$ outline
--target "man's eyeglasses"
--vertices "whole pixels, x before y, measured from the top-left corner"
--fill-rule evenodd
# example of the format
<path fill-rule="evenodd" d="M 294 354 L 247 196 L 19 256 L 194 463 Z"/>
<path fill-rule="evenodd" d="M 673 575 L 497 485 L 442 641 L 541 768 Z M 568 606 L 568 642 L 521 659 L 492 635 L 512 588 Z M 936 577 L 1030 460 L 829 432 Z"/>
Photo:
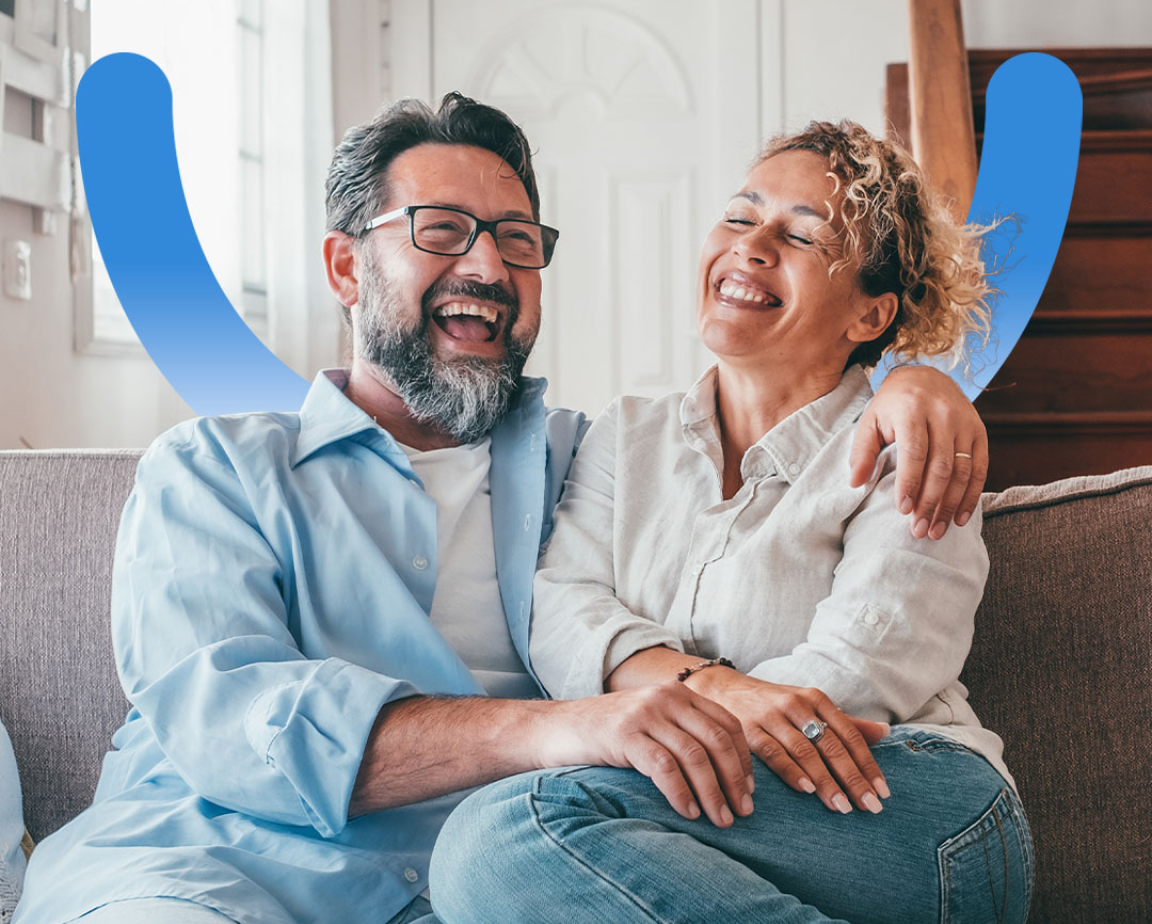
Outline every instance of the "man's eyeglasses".
<path fill-rule="evenodd" d="M 558 230 L 536 222 L 518 219 L 504 219 L 488 222 L 460 209 L 434 206 L 407 206 L 376 216 L 363 229 L 368 232 L 402 216 L 408 216 L 412 243 L 419 250 L 439 255 L 459 256 L 467 253 L 482 232 L 490 233 L 505 265 L 528 269 L 542 269 L 549 264 L 559 234 Z"/>

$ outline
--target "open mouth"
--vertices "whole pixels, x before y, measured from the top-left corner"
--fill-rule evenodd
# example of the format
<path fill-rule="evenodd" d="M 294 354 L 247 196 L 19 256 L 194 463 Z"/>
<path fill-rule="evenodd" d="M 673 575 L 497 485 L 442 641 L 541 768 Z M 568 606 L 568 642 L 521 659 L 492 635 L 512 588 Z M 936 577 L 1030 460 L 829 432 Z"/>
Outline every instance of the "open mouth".
<path fill-rule="evenodd" d="M 494 342 L 500 332 L 502 320 L 500 312 L 487 305 L 461 301 L 452 301 L 437 307 L 432 313 L 433 320 L 440 329 L 455 340 L 467 342 Z"/>
<path fill-rule="evenodd" d="M 781 299 L 769 291 L 744 281 L 737 281 L 727 277 L 720 279 L 714 289 L 729 302 L 742 303 L 750 305 L 762 305 L 766 307 L 779 307 L 782 303 Z"/>

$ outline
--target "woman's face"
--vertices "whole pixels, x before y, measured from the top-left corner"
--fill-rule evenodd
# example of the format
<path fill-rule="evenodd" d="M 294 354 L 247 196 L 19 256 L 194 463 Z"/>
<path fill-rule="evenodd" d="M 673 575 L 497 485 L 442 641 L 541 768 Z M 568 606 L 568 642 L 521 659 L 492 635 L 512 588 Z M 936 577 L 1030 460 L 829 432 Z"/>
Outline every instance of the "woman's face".
<path fill-rule="evenodd" d="M 807 371 L 839 373 L 858 340 L 848 339 L 875 300 L 865 295 L 858 282 L 858 267 L 854 262 L 829 276 L 829 265 L 841 256 L 839 211 L 841 199 L 825 158 L 809 151 L 787 151 L 764 160 L 750 171 L 741 190 L 732 198 L 705 241 L 700 261 L 697 323 L 703 344 L 723 360 L 737 364 L 788 364 Z"/>

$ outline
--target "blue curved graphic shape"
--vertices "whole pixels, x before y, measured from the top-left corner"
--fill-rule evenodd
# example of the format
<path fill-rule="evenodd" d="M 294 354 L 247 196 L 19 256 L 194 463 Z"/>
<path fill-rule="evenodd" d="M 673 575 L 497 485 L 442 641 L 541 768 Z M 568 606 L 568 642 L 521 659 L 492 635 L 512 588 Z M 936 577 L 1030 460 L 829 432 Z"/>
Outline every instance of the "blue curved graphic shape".
<path fill-rule="evenodd" d="M 966 380 L 961 369 L 940 368 L 954 377 L 969 399 L 975 399 L 999 370 L 1031 318 L 1050 275 L 1066 225 L 1078 165 L 1082 119 L 1082 95 L 1076 76 L 1061 60 L 1043 53 L 1024 53 L 1005 61 L 994 74 L 987 89 L 985 128 L 978 178 L 968 221 L 989 224 L 998 218 L 1014 218 L 991 236 L 985 252 L 985 265 L 1000 269 L 993 280 L 1002 293 L 993 309 L 993 336 L 987 348 L 973 356 L 973 375 Z M 873 381 L 876 385 L 886 370 L 879 369 Z"/>
<path fill-rule="evenodd" d="M 77 93 L 78 142 L 87 198 L 97 239 L 116 292 L 145 349 L 182 398 L 200 415 L 298 408 L 309 385 L 261 344 L 230 304 L 205 259 L 184 200 L 174 144 L 171 89 L 163 73 L 151 60 L 134 54 L 116 54 L 100 59 L 87 70 Z M 969 398 L 975 398 L 994 376 L 1022 333 L 1045 287 L 1064 232 L 1078 164 L 1082 105 L 1079 83 L 1068 67 L 1051 55 L 1026 52 L 1007 61 L 995 72 L 987 91 L 985 134 L 979 176 L 968 220 L 986 223 L 1010 215 L 1018 222 L 1019 233 L 994 235 L 987 254 L 989 264 L 1004 267 L 996 282 L 1003 293 L 994 308 L 994 342 L 974 361 L 979 370 L 968 380 L 959 369 L 951 372 Z M 881 366 L 873 380 L 877 385 L 887 370 Z"/>
<path fill-rule="evenodd" d="M 114 289 L 140 341 L 164 376 L 197 414 L 211 415 L 263 410 L 299 410 L 309 384 L 269 351 L 240 317 L 217 282 L 200 245 L 184 198 L 175 149 L 170 85 L 160 68 L 144 56 L 122 53 L 102 57 L 87 70 L 77 90 L 77 138 L 86 195 L 96 237 Z"/>

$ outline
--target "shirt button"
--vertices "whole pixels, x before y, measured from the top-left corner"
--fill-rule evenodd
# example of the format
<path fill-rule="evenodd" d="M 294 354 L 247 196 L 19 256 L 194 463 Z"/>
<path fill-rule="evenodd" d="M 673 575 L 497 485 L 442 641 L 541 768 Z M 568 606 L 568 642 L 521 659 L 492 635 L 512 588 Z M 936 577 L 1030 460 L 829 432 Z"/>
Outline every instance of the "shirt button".
<path fill-rule="evenodd" d="M 426 569 L 429 563 L 427 559 L 423 556 L 417 555 L 412 562 L 413 566 L 418 570 L 422 571 Z"/>
<path fill-rule="evenodd" d="M 789 474 L 796 475 L 800 472 L 800 468 L 799 464 L 795 463 L 789 463 L 788 468 Z"/>
<path fill-rule="evenodd" d="M 864 618 L 865 623 L 870 626 L 874 626 L 879 622 L 879 618 L 875 611 L 869 610 L 866 614 Z"/>
<path fill-rule="evenodd" d="M 411 868 L 406 868 L 403 872 L 403 876 L 408 882 L 413 883 L 417 882 L 419 878 L 419 875 L 415 869 Z"/>
<path fill-rule="evenodd" d="M 531 514 L 526 515 L 524 523 L 524 530 L 527 531 L 530 529 L 531 523 Z"/>

